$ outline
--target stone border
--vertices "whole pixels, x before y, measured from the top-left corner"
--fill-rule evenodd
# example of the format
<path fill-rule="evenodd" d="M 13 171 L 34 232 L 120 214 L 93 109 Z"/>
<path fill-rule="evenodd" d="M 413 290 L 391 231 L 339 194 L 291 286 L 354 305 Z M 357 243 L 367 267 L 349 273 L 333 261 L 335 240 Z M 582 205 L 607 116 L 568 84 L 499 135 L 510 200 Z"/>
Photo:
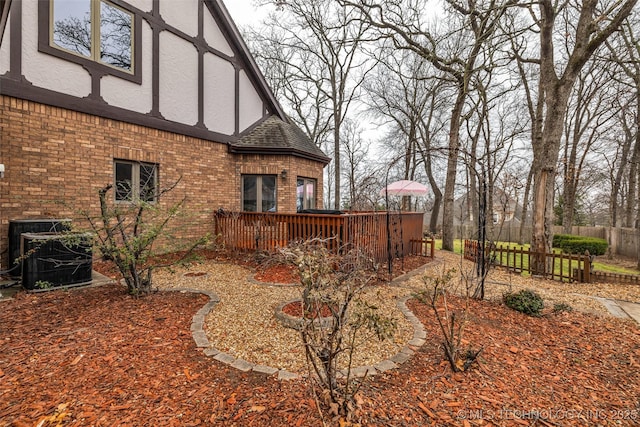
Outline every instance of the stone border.
<path fill-rule="evenodd" d="M 277 374 L 277 379 L 282 380 L 296 379 L 300 376 L 285 370 L 281 370 L 267 366 L 254 364 L 226 353 L 220 351 L 211 345 L 204 331 L 205 318 L 214 307 L 220 302 L 220 298 L 214 292 L 196 289 L 182 288 L 170 289 L 166 291 L 177 292 L 188 292 L 206 295 L 211 300 L 201 308 L 193 317 L 190 329 L 197 348 L 204 349 L 203 353 L 207 356 L 211 357 L 216 360 L 244 372 L 252 371 L 270 375 Z"/>
<path fill-rule="evenodd" d="M 205 318 L 220 300 L 216 294 L 209 291 L 185 288 L 167 290 L 175 292 L 189 292 L 203 294 L 209 297 L 210 301 L 193 316 L 192 324 L 190 329 L 197 348 L 202 348 L 205 355 L 225 364 L 244 372 L 254 371 L 268 375 L 277 375 L 277 380 L 292 380 L 302 378 L 299 374 L 267 366 L 254 364 L 220 351 L 211 345 L 204 331 Z M 407 308 L 406 303 L 413 296 L 409 295 L 398 299 L 397 306 L 405 317 L 412 325 L 414 329 L 413 338 L 395 355 L 372 366 L 363 366 L 351 368 L 351 377 L 362 378 L 378 374 L 396 368 L 410 359 L 417 350 L 426 343 L 426 333 L 424 327 L 417 317 Z M 344 377 L 347 370 L 343 370 L 338 373 Z"/>
<path fill-rule="evenodd" d="M 299 331 L 302 330 L 304 319 L 289 315 L 282 310 L 287 305 L 296 302 L 302 303 L 301 297 L 287 301 L 281 302 L 276 308 L 274 312 L 277 320 L 279 320 L 285 327 Z M 312 320 L 317 327 L 322 328 L 330 328 L 333 324 L 333 317 L 323 317 Z"/>

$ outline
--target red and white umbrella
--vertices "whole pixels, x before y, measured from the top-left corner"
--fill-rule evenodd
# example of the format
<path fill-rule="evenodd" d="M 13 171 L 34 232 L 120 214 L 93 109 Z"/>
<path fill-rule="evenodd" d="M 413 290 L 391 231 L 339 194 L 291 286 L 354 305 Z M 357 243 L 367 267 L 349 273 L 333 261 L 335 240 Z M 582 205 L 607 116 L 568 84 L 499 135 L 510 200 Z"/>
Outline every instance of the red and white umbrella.
<path fill-rule="evenodd" d="M 380 191 L 380 195 L 385 195 L 385 193 L 389 195 L 408 196 L 425 196 L 428 192 L 428 188 L 424 185 L 420 183 L 414 181 L 406 180 L 401 180 L 390 184 L 385 188 Z"/>

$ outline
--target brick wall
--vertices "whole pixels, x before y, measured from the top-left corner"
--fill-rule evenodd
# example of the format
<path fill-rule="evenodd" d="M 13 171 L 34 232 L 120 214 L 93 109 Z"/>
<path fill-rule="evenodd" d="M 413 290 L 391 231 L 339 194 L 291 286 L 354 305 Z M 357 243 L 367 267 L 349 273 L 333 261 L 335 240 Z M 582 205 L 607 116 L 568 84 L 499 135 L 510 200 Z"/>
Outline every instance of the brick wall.
<path fill-rule="evenodd" d="M 237 155 L 228 153 L 227 145 L 116 121 L 8 97 L 0 96 L 0 162 L 6 166 L 5 178 L 0 181 L 0 248 L 2 267 L 6 267 L 8 224 L 10 219 L 71 218 L 80 223 L 78 212 L 81 208 L 97 214 L 99 206 L 97 191 L 113 181 L 113 160 L 117 159 L 158 163 L 160 186 L 164 187 L 182 178 L 174 190 L 161 199 L 161 204 L 168 206 L 186 197 L 186 216 L 182 218 L 184 236 L 193 237 L 213 231 L 212 212 L 220 208 L 237 211 L 240 207 L 240 190 L 241 174 L 279 174 L 283 169 L 287 169 L 287 179 L 278 178 L 278 212 L 295 212 L 296 176 L 318 179 L 318 205 L 322 204 L 322 164 L 293 156 Z"/>

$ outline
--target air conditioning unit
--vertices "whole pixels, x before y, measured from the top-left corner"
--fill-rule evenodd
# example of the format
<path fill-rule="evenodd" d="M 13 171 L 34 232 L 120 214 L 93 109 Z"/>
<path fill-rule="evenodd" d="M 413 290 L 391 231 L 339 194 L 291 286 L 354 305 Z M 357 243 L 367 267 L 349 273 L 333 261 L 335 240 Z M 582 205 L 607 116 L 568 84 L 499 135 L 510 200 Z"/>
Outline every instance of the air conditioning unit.
<path fill-rule="evenodd" d="M 93 236 L 89 233 L 22 233 L 21 251 L 24 256 L 22 264 L 22 286 L 27 289 L 44 289 L 54 287 L 83 284 L 91 281 L 92 269 L 92 240 Z"/>

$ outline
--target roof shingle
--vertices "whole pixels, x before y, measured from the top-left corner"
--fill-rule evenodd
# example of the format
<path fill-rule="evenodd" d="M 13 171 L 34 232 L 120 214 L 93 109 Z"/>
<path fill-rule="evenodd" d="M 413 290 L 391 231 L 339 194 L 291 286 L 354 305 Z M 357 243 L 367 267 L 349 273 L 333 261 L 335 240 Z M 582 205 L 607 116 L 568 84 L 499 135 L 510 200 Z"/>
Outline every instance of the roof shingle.
<path fill-rule="evenodd" d="M 271 116 L 239 138 L 237 142 L 231 144 L 231 151 L 234 152 L 268 154 L 289 154 L 314 160 L 327 164 L 331 160 L 310 139 L 297 125 L 282 120 L 276 116 Z"/>

